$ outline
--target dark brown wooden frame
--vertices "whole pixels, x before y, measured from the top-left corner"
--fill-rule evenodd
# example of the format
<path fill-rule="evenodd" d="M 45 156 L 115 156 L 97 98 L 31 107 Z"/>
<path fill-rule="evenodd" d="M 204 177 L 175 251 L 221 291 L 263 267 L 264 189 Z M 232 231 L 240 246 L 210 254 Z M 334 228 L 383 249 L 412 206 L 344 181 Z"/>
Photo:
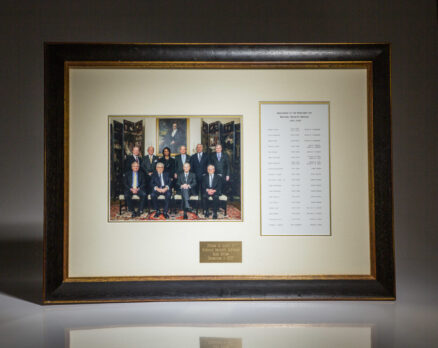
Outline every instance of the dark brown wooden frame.
<path fill-rule="evenodd" d="M 236 300 L 395 300 L 395 282 L 393 240 L 393 220 L 391 134 L 390 49 L 389 44 L 116 44 L 46 43 L 45 48 L 45 168 L 44 283 L 43 296 L 44 303 L 117 302 L 153 301 Z M 368 132 L 369 140 L 371 276 L 330 276 L 276 277 L 272 276 L 182 277 L 138 277 L 73 279 L 67 277 L 68 245 L 68 120 L 68 70 L 69 66 L 98 67 L 121 66 L 128 68 L 146 67 L 151 68 L 243 68 L 253 69 L 276 68 L 345 68 L 361 66 L 368 70 L 369 112 Z"/>

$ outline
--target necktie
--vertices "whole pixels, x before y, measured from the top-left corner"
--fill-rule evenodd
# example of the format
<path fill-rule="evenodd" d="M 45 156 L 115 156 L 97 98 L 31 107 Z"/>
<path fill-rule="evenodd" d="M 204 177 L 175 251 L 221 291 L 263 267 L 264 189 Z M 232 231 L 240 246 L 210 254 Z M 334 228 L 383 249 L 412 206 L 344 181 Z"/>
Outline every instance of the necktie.
<path fill-rule="evenodd" d="M 185 173 L 185 181 L 187 182 L 188 175 L 189 174 Z"/>
<path fill-rule="evenodd" d="M 218 153 L 218 159 L 220 162 L 221 157 L 221 153 Z"/>
<path fill-rule="evenodd" d="M 133 183 L 132 185 L 134 189 L 137 188 L 138 185 L 137 172 L 133 172 Z"/>
<path fill-rule="evenodd" d="M 139 161 L 137 156 L 135 156 L 135 160 L 138 164 Z"/>
<path fill-rule="evenodd" d="M 152 163 L 152 156 L 149 156 L 150 160 L 151 165 Z"/>
<path fill-rule="evenodd" d="M 210 174 L 209 178 L 210 176 L 209 180 L 210 178 L 209 182 L 209 186 L 212 187 L 212 182 L 213 176 Z"/>
<path fill-rule="evenodd" d="M 198 160 L 200 163 L 201 159 L 201 153 L 198 153 Z"/>
<path fill-rule="evenodd" d="M 160 174 L 160 177 L 161 187 L 164 187 L 164 182 L 162 174 Z"/>

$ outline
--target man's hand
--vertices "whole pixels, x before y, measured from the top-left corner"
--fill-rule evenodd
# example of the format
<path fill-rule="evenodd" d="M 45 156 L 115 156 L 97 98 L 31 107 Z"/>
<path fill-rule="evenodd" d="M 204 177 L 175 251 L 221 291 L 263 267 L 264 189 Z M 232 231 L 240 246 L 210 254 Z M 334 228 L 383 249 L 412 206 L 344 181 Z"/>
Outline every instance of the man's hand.
<path fill-rule="evenodd" d="M 160 190 L 162 191 L 160 192 L 164 193 L 168 191 L 168 188 L 166 187 Z"/>
<path fill-rule="evenodd" d="M 217 190 L 211 189 L 207 189 L 208 196 L 209 195 L 213 195 L 216 191 Z"/>
<path fill-rule="evenodd" d="M 175 179 L 177 179 L 177 173 L 175 173 L 174 176 Z"/>
<path fill-rule="evenodd" d="M 229 181 L 230 177 L 228 176 L 226 176 L 226 181 Z"/>

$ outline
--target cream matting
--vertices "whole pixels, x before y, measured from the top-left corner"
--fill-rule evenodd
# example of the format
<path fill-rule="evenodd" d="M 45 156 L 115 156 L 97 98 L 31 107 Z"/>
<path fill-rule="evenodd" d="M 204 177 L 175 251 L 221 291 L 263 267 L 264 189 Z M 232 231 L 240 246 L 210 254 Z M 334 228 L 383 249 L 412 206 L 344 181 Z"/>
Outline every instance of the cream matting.
<path fill-rule="evenodd" d="M 287 70 L 201 69 L 84 69 L 71 68 L 69 74 L 70 159 L 69 204 L 69 277 L 196 275 L 370 275 L 367 129 L 367 81 L 365 69 L 293 69 Z M 108 115 L 242 115 L 243 222 L 164 222 L 120 223 L 108 222 Z M 330 101 L 331 212 L 332 236 L 260 236 L 259 101 Z M 243 241 L 243 262 L 238 264 L 199 264 L 199 241 Z"/>

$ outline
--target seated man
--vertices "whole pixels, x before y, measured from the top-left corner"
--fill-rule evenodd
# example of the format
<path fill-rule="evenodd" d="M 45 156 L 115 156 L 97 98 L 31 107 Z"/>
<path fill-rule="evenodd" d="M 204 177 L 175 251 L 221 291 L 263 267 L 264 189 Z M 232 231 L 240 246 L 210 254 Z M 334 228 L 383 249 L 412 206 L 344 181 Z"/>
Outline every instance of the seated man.
<path fill-rule="evenodd" d="M 125 199 L 127 203 L 128 209 L 132 213 L 132 217 L 140 216 L 143 212 L 146 199 L 146 190 L 147 180 L 145 174 L 139 170 L 140 166 L 138 162 L 134 161 L 131 164 L 131 170 L 125 173 L 123 178 L 124 188 L 124 193 Z M 137 194 L 140 198 L 140 204 L 138 213 L 136 213 L 133 207 L 132 196 Z"/>
<path fill-rule="evenodd" d="M 158 203 L 158 196 L 165 195 L 163 215 L 167 220 L 169 218 L 168 211 L 171 197 L 170 184 L 171 184 L 169 174 L 164 172 L 164 165 L 162 162 L 158 162 L 156 166 L 156 172 L 152 175 L 150 185 L 151 191 L 151 198 L 153 205 L 153 207 L 156 212 L 154 216 L 157 219 L 161 214 Z"/>
<path fill-rule="evenodd" d="M 190 195 L 196 195 L 196 186 L 197 182 L 196 179 L 196 175 L 190 171 L 190 164 L 186 162 L 183 166 L 183 172 L 178 175 L 177 182 L 177 186 L 181 192 L 184 212 L 183 218 L 188 219 L 187 212 L 190 208 L 189 201 Z"/>
<path fill-rule="evenodd" d="M 222 184 L 222 179 L 220 175 L 215 174 L 215 169 L 214 165 L 209 164 L 207 168 L 207 174 L 203 180 L 203 186 L 202 190 L 203 202 L 204 216 L 208 218 L 209 215 L 208 210 L 208 200 L 211 196 L 213 200 L 213 219 L 217 219 L 217 213 L 219 205 L 219 197 L 221 196 Z"/>

